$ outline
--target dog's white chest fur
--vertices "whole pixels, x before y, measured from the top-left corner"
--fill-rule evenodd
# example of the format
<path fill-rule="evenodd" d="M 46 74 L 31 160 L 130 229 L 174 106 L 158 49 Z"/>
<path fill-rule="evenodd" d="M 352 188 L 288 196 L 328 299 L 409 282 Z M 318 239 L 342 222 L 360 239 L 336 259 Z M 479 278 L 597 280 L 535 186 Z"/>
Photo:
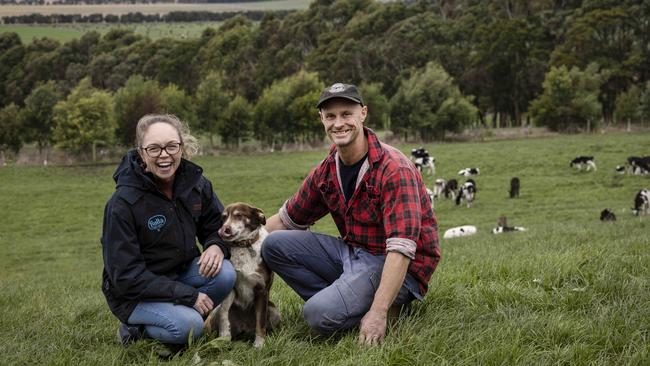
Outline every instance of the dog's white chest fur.
<path fill-rule="evenodd" d="M 237 295 L 234 300 L 238 305 L 244 308 L 248 307 L 254 299 L 254 294 L 253 290 L 258 284 L 264 286 L 264 280 L 258 269 L 262 263 L 261 252 L 261 246 L 263 241 L 269 233 L 262 227 L 259 232 L 259 239 L 249 247 L 231 247 L 231 256 L 230 260 L 234 267 L 237 273 L 237 277 L 235 285 L 235 291 Z"/>

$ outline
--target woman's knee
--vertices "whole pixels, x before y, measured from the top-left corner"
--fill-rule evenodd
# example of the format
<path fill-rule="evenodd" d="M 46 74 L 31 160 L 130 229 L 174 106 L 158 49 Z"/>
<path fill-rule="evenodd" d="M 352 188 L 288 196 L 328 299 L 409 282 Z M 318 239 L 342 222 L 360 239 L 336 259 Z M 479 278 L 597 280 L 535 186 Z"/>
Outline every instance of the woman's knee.
<path fill-rule="evenodd" d="M 229 260 L 224 259 L 222 263 L 222 267 L 217 275 L 214 279 L 217 283 L 219 287 L 228 289 L 229 290 L 233 288 L 236 280 L 236 272 L 232 264 Z"/>
<path fill-rule="evenodd" d="M 176 323 L 176 332 L 172 332 L 174 339 L 169 343 L 182 344 L 187 343 L 190 338 L 197 339 L 202 335 L 204 326 L 204 322 L 202 317 L 198 312 L 194 311 L 193 314 L 188 312 L 183 316 L 178 319 Z"/>

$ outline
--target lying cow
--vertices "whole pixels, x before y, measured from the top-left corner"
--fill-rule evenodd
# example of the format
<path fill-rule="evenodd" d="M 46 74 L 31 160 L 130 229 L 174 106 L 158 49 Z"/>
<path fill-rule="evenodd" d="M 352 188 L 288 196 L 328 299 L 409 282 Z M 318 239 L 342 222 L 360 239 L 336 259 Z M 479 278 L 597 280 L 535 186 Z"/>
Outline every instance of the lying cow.
<path fill-rule="evenodd" d="M 650 174 L 650 156 L 641 157 L 631 156 L 627 158 L 628 169 L 631 174 L 641 175 L 645 175 Z"/>
<path fill-rule="evenodd" d="M 477 175 L 480 173 L 479 168 L 467 168 L 460 170 L 458 173 L 458 175 L 465 176 L 465 177 Z"/>
<path fill-rule="evenodd" d="M 522 231 L 527 231 L 527 229 L 523 227 L 512 226 L 508 226 L 507 224 L 507 220 L 505 216 L 501 216 L 498 221 L 497 227 L 493 228 L 491 231 L 492 234 L 500 234 L 510 232 Z"/>
<path fill-rule="evenodd" d="M 579 169 L 577 170 L 582 170 L 583 167 L 586 167 L 586 171 L 589 171 L 593 169 L 594 171 L 597 170 L 596 164 L 595 164 L 593 156 L 581 156 L 574 158 L 570 163 L 570 167 L 573 167 Z"/>

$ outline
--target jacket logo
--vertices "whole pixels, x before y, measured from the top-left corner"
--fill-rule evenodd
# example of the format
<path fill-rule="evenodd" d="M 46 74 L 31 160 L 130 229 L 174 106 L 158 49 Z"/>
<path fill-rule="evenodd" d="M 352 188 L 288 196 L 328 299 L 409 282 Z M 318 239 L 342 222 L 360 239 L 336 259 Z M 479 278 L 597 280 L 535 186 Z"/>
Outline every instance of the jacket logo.
<path fill-rule="evenodd" d="M 152 231 L 156 231 L 160 232 L 160 231 L 164 226 L 166 223 L 166 217 L 162 215 L 156 215 L 148 219 L 148 228 Z"/>

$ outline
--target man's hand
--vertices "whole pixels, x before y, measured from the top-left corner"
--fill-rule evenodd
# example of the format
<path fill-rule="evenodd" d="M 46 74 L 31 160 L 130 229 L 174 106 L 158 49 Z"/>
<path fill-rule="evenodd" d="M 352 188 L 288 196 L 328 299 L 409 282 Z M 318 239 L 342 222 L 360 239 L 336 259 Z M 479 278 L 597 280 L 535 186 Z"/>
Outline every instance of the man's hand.
<path fill-rule="evenodd" d="M 222 251 L 218 245 L 212 245 L 205 250 L 202 254 L 198 261 L 199 267 L 199 272 L 202 276 L 207 277 L 211 277 L 216 275 L 219 271 L 222 265 L 224 255 Z"/>
<path fill-rule="evenodd" d="M 200 292 L 199 293 L 199 294 L 193 308 L 199 312 L 202 316 L 206 316 L 214 307 L 214 303 L 213 302 L 207 294 Z"/>
<path fill-rule="evenodd" d="M 372 346 L 380 344 L 383 340 L 385 336 L 387 324 L 387 312 L 376 310 L 371 308 L 362 319 L 360 325 L 360 330 L 358 342 L 361 345 L 367 345 Z"/>

